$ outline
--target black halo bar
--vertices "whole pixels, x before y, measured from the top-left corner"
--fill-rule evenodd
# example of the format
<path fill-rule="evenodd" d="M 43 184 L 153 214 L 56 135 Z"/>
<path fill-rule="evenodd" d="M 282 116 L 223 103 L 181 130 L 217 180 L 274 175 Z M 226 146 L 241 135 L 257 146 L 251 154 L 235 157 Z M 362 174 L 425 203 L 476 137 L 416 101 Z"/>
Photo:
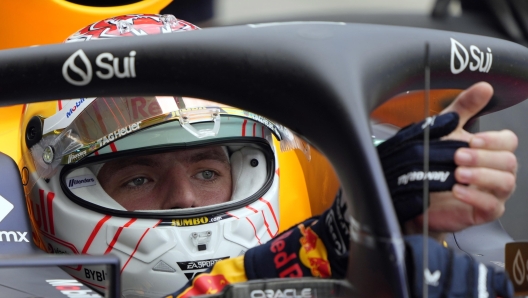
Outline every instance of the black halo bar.
<path fill-rule="evenodd" d="M 372 110 L 394 95 L 407 91 L 423 89 L 423 44 L 430 43 L 431 89 L 464 89 L 479 81 L 487 81 L 495 88 L 495 96 L 480 115 L 507 108 L 524 100 L 528 93 L 527 80 L 528 50 L 518 44 L 487 37 L 435 30 L 391 26 L 321 22 L 305 23 L 296 22 L 225 27 L 180 33 L 46 46 L 0 51 L 0 105 L 59 99 L 99 96 L 176 95 L 204 98 L 249 110 L 278 121 L 301 135 L 325 154 L 333 165 L 351 205 L 354 225 L 348 274 L 352 284 L 369 296 L 407 297 L 403 241 L 378 158 L 369 133 L 369 115 Z M 118 70 L 113 69 L 109 57 L 117 60 Z M 124 66 L 125 60 L 129 67 L 126 73 Z"/>

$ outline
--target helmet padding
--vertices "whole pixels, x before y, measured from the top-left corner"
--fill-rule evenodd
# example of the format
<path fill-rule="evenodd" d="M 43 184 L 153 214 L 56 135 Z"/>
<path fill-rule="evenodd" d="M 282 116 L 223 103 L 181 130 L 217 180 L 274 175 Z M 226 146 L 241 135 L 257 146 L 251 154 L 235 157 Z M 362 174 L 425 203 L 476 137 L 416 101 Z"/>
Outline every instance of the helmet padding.
<path fill-rule="evenodd" d="M 66 176 L 66 181 L 72 178 L 79 177 L 93 177 L 96 183 L 93 185 L 85 187 L 74 188 L 70 188 L 71 192 L 78 197 L 84 198 L 91 203 L 104 207 L 116 210 L 127 210 L 122 206 L 118 202 L 111 198 L 101 186 L 98 180 L 96 175 L 92 171 L 92 170 L 86 167 L 82 167 L 74 170 Z"/>
<path fill-rule="evenodd" d="M 231 154 L 232 188 L 233 190 L 231 200 L 234 201 L 246 198 L 256 193 L 265 183 L 267 175 L 267 165 L 265 155 L 261 150 L 251 147 L 245 146 Z"/>

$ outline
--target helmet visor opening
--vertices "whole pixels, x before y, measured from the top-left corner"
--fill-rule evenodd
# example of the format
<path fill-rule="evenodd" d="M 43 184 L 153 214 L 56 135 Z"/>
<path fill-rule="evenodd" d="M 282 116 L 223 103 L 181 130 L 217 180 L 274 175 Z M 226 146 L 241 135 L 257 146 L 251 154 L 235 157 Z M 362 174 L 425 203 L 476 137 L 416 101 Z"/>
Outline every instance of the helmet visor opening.
<path fill-rule="evenodd" d="M 88 158 L 78 165 L 65 167 L 61 173 L 61 186 L 68 197 L 74 201 L 91 209 L 109 214 L 130 216 L 131 212 L 138 217 L 158 217 L 166 215 L 171 217 L 212 214 L 244 206 L 261 197 L 269 188 L 273 180 L 275 161 L 271 146 L 261 139 L 248 140 L 241 142 L 219 142 L 187 146 L 159 147 L 152 147 L 135 150 L 130 150 Z"/>

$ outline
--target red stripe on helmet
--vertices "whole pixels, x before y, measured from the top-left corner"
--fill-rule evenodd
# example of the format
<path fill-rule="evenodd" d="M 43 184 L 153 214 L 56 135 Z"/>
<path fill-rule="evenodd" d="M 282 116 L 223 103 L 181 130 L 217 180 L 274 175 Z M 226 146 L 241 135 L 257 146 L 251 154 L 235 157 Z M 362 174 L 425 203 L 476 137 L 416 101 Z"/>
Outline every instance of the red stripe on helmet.
<path fill-rule="evenodd" d="M 260 243 L 261 245 L 260 239 L 257 234 L 257 233 L 256 229 L 254 225 L 250 219 L 246 217 L 246 218 L 251 225 L 253 227 L 255 236 L 260 246 Z"/>
<path fill-rule="evenodd" d="M 244 119 L 242 126 L 242 136 L 246 136 L 246 129 L 247 119 Z"/>
<path fill-rule="evenodd" d="M 82 254 L 86 254 L 94 239 L 98 233 L 104 223 L 110 219 L 112 217 L 109 215 L 107 215 L 101 219 L 97 224 L 89 237 L 82 251 Z"/>
<path fill-rule="evenodd" d="M 113 247 L 117 241 L 121 233 L 124 228 L 128 227 L 138 219 L 134 218 L 133 218 L 124 225 L 118 228 L 118 229 L 111 242 L 108 247 L 104 253 L 104 254 L 108 254 L 113 248 Z"/>
<path fill-rule="evenodd" d="M 108 129 L 105 124 L 99 108 L 98 101 L 94 101 L 91 106 L 93 107 L 96 117 L 98 123 L 103 132 L 104 135 L 110 134 L 109 133 Z"/>
<path fill-rule="evenodd" d="M 236 216 L 227 212 L 225 213 L 228 215 L 234 217 L 234 218 L 238 219 L 240 218 Z"/>
<path fill-rule="evenodd" d="M 269 226 L 269 224 L 267 222 L 266 217 L 263 210 L 261 210 L 262 215 L 264 220 L 264 223 L 267 229 L 267 231 L 271 238 L 272 237 L 273 239 L 274 235 L 271 232 Z"/>
<path fill-rule="evenodd" d="M 54 220 L 53 213 L 52 202 L 55 196 L 56 195 L 52 192 L 49 192 L 47 195 L 47 206 L 48 216 L 50 231 L 51 234 L 55 235 L 54 228 Z"/>
<path fill-rule="evenodd" d="M 44 191 L 43 189 L 39 189 L 39 193 L 41 210 L 41 217 L 43 225 L 43 230 L 47 232 L 48 232 L 48 225 L 45 213 L 44 196 Z"/>
<path fill-rule="evenodd" d="M 148 232 L 150 229 L 151 228 L 147 228 L 147 229 L 143 234 L 136 245 L 136 246 L 134 250 L 131 254 L 128 259 L 124 265 L 121 270 L 121 275 L 122 273 L 130 261 L 132 257 L 133 257 L 139 246 L 144 237 Z"/>
<path fill-rule="evenodd" d="M 127 123 L 127 122 L 126 118 L 127 119 L 123 114 L 121 111 L 121 110 L 117 104 L 114 98 L 115 97 L 111 97 L 112 102 L 121 116 L 122 120 L 123 118 L 123 123 Z"/>
<path fill-rule="evenodd" d="M 246 208 L 254 212 L 254 213 L 258 213 L 258 211 L 254 208 L 248 205 L 249 206 L 245 206 Z"/>
<path fill-rule="evenodd" d="M 65 241 L 56 237 L 45 232 L 41 232 L 43 236 L 52 240 L 68 248 L 75 254 L 79 254 L 79 252 L 75 246 L 71 243 Z M 64 266 L 73 270 L 79 271 L 82 269 L 82 265 L 77 265 L 76 267 L 66 266 Z"/>
<path fill-rule="evenodd" d="M 114 113 L 113 110 L 107 102 L 105 97 L 101 97 L 108 108 L 107 111 L 108 109 L 111 113 L 114 119 L 117 128 L 125 126 L 124 125 L 120 123 L 119 119 L 117 117 Z"/>
<path fill-rule="evenodd" d="M 115 142 L 114 144 L 113 142 L 109 144 L 110 147 L 112 152 L 117 152 L 118 150 L 115 144 Z"/>
<path fill-rule="evenodd" d="M 270 210 L 273 217 L 275 223 L 277 227 L 277 233 L 276 231 L 275 235 L 278 233 L 279 227 L 278 221 L 276 217 L 275 213 L 272 206 L 270 202 L 262 198 L 258 199 L 263 202 L 267 205 Z"/>

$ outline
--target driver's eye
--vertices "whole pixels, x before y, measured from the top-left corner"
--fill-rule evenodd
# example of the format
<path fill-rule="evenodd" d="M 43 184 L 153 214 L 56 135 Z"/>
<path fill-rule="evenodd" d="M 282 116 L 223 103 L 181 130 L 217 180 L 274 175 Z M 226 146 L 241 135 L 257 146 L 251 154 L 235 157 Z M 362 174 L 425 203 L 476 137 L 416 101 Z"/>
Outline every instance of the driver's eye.
<path fill-rule="evenodd" d="M 202 177 L 207 180 L 209 180 L 213 178 L 214 176 L 214 172 L 209 170 L 204 170 L 206 171 L 201 172 Z"/>
<path fill-rule="evenodd" d="M 144 177 L 137 177 L 128 182 L 127 186 L 140 186 L 146 183 L 147 181 L 148 180 Z"/>

